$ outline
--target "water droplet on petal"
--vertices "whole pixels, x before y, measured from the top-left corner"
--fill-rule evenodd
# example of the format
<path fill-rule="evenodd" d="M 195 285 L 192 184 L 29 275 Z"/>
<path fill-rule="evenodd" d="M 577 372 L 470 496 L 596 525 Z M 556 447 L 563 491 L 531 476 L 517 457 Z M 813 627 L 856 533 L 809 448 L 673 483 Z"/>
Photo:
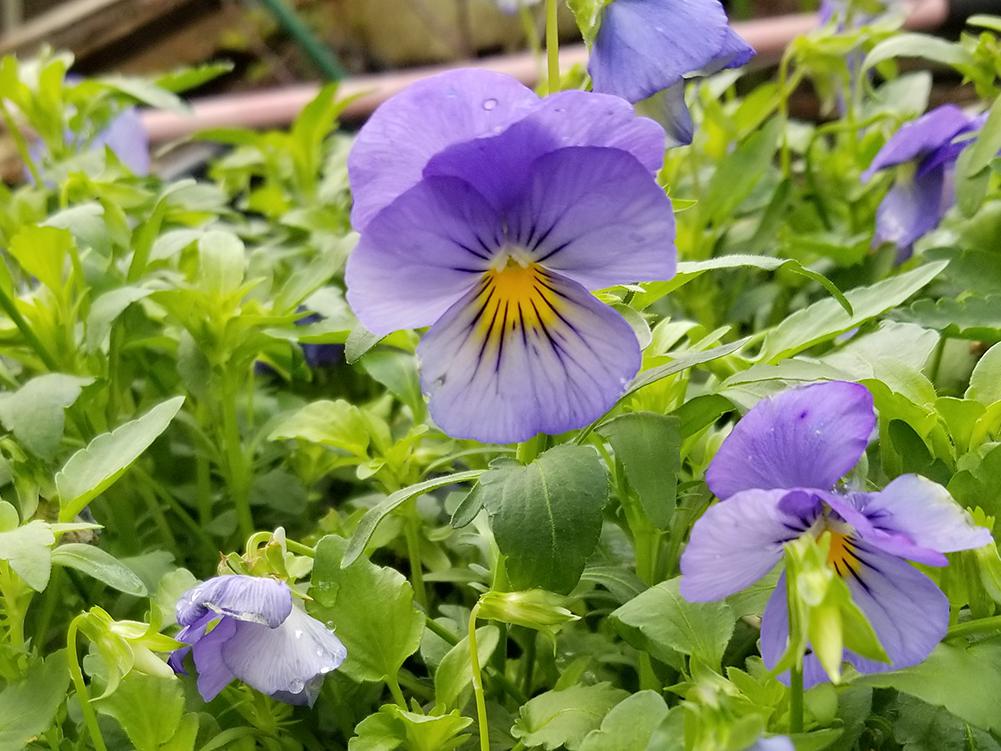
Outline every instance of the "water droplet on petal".
<path fill-rule="evenodd" d="M 491 98 L 484 101 L 482 105 L 483 109 L 487 111 L 492 111 L 496 107 L 498 103 L 497 99 Z"/>
<path fill-rule="evenodd" d="M 301 629 L 296 629 L 294 632 L 294 636 L 296 639 L 300 639 L 303 637 L 304 633 Z"/>

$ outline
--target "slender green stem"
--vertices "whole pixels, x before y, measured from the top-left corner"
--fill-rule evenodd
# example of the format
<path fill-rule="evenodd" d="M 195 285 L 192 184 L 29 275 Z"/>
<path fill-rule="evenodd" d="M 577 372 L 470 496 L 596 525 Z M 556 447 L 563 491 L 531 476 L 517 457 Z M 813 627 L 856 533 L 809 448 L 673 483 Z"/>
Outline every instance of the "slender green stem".
<path fill-rule="evenodd" d="M 55 610 L 58 604 L 65 604 L 62 594 L 64 569 L 57 566 L 52 569 L 49 581 L 44 594 L 40 613 L 35 630 L 34 647 L 43 653 L 47 642 L 47 636 Z"/>
<path fill-rule="evenodd" d="M 69 670 L 76 690 L 78 700 L 83 716 L 85 725 L 88 731 L 93 745 L 96 751 L 108 751 L 98 724 L 96 715 L 90 702 L 90 697 L 79 662 L 77 650 L 77 636 L 80 618 L 84 616 L 78 615 L 70 624 L 67 635 L 67 646 Z"/>
<path fill-rule="evenodd" d="M 398 706 L 407 711 L 408 707 L 405 698 L 400 687 L 398 679 L 396 675 L 387 676 L 386 683 L 394 700 Z"/>
<path fill-rule="evenodd" d="M 237 416 L 237 390 L 229 373 L 223 380 L 222 409 L 222 430 L 229 490 L 237 513 L 241 537 L 245 539 L 254 533 L 254 524 L 249 497 L 250 481 L 245 453 L 241 438 Z"/>
<path fill-rule="evenodd" d="M 426 610 L 428 602 L 426 588 L 423 576 L 423 565 L 421 553 L 420 537 L 421 521 L 416 508 L 416 498 L 408 503 L 405 515 L 404 531 L 411 576 L 411 582 L 414 590 L 417 603 Z"/>
<path fill-rule="evenodd" d="M 547 59 L 547 86 L 549 95 L 560 90 L 559 43 L 558 12 L 558 0 L 546 0 L 546 37 Z"/>
<path fill-rule="evenodd" d="M 468 628 L 468 641 L 472 674 L 472 683 L 477 712 L 477 719 L 479 730 L 480 747 L 481 751 L 490 751 L 489 730 L 482 676 L 478 653 L 476 634 L 476 623 L 479 610 L 479 602 L 471 609 Z"/>
<path fill-rule="evenodd" d="M 933 354 L 933 359 L 930 371 L 930 379 L 933 384 L 937 382 L 943 358 L 944 352 L 948 338 L 941 334 Z"/>
<path fill-rule="evenodd" d="M 24 627 L 25 609 L 20 606 L 18 588 L 14 575 L 6 562 L 0 562 L 0 594 L 3 598 L 10 640 L 13 647 L 19 652 L 25 649 Z"/>
<path fill-rule="evenodd" d="M 1001 630 L 1001 616 L 994 616 L 986 618 L 968 621 L 951 626 L 948 631 L 947 638 L 958 636 L 997 630 Z"/>
<path fill-rule="evenodd" d="M 791 734 L 803 733 L 804 721 L 803 696 L 804 690 L 802 668 L 798 665 L 793 665 L 790 670 L 789 705 L 790 709 L 789 730 Z"/>
<path fill-rule="evenodd" d="M 542 50 L 534 13 L 532 8 L 525 4 L 519 4 L 519 15 L 526 41 L 533 58 L 541 64 Z"/>
<path fill-rule="evenodd" d="M 59 367 L 55 359 L 45 347 L 16 307 L 16 302 L 0 288 L 0 305 L 25 339 L 28 344 L 47 368 L 51 371 L 58 371 Z"/>
<path fill-rule="evenodd" d="M 444 626 L 430 617 L 425 620 L 425 625 L 427 629 L 441 638 L 453 647 L 458 644 L 460 640 L 458 636 L 454 634 Z"/>
<path fill-rule="evenodd" d="M 535 631 L 528 630 L 528 641 L 523 658 L 523 669 L 521 679 L 521 687 L 522 691 L 526 696 L 530 696 L 532 692 L 534 681 L 534 671 L 536 659 L 537 643 L 537 635 Z"/>
<path fill-rule="evenodd" d="M 303 544 L 293 540 L 286 540 L 286 548 L 293 553 L 310 558 L 315 558 L 315 548 Z"/>

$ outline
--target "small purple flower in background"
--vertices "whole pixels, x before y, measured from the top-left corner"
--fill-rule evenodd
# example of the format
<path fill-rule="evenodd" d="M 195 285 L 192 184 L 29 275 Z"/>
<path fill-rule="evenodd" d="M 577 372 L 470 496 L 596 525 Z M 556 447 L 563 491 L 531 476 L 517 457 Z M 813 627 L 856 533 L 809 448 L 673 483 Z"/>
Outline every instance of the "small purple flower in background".
<path fill-rule="evenodd" d="M 654 107 L 661 111 L 660 119 L 675 142 L 683 144 L 691 143 L 693 126 L 684 98 L 684 83 L 688 78 L 715 74 L 723 69 L 742 66 L 754 56 L 754 50 L 730 28 L 725 11 L 718 0 L 613 0 L 602 11 L 601 24 L 592 49 L 588 67 L 595 91 L 620 96 L 633 103 L 658 95 Z"/>
<path fill-rule="evenodd" d="M 844 382 L 829 382 L 788 390 L 759 403 L 739 422 L 715 456 L 706 475 L 708 486 L 719 499 L 695 524 L 681 562 L 681 594 L 691 601 L 716 601 L 747 588 L 782 561 L 784 544 L 805 535 L 830 534 L 829 564 L 846 583 L 854 601 L 868 619 L 891 663 L 864 660 L 846 649 L 844 658 L 863 673 L 903 668 L 923 661 L 946 633 L 949 617 L 949 601 L 933 582 L 906 561 L 910 560 L 933 566 L 947 565 L 944 553 L 981 547 L 992 540 L 989 530 L 974 525 L 968 515 L 941 486 L 916 475 L 901 475 L 880 492 L 860 492 L 834 487 L 858 462 L 876 425 L 872 396 L 862 385 Z M 786 585 L 783 573 L 767 605 L 761 627 L 761 653 L 767 667 L 775 666 L 786 650 L 789 633 Z M 804 682 L 808 687 L 827 679 L 818 657 L 808 652 L 804 662 Z"/>
<path fill-rule="evenodd" d="M 128 108 L 112 120 L 108 126 L 84 146 L 76 147 L 88 151 L 102 150 L 107 146 L 123 164 L 136 175 L 144 176 L 149 174 L 151 164 L 148 134 L 136 109 Z M 45 144 L 36 140 L 30 147 L 31 158 L 37 162 L 43 159 L 48 153 Z M 76 137 L 71 132 L 64 137 L 69 141 Z M 26 172 L 26 177 L 31 180 L 31 174 Z"/>
<path fill-rule="evenodd" d="M 526 7 L 539 4 L 542 0 L 494 0 L 496 5 L 505 13 L 510 14 L 514 14 L 522 7 Z"/>
<path fill-rule="evenodd" d="M 789 738 L 785 736 L 774 736 L 772 737 L 759 739 L 755 744 L 749 747 L 746 751 L 795 751 L 795 746 Z"/>
<path fill-rule="evenodd" d="M 956 160 L 970 140 L 956 141 L 957 137 L 983 127 L 984 117 L 970 117 L 955 105 L 944 105 L 903 126 L 882 148 L 861 178 L 867 182 L 879 171 L 900 165 L 907 165 L 883 200 L 878 210 L 874 244 L 891 243 L 896 245 L 901 261 L 910 256 L 914 242 L 937 227 L 955 200 L 952 174 Z"/>
<path fill-rule="evenodd" d="M 291 704 L 312 706 L 318 696 L 325 675 L 339 667 L 346 657 L 346 649 L 337 637 L 295 603 L 290 589 L 284 582 L 260 577 L 231 575 L 215 577 L 187 591 L 177 603 L 177 622 L 184 627 L 174 638 L 189 645 L 172 653 L 169 662 L 175 672 L 184 674 L 183 662 L 189 651 L 193 654 L 199 692 L 205 701 L 211 701 L 235 678 L 278 700 Z"/>
<path fill-rule="evenodd" d="M 672 277 L 675 269 L 674 224 L 671 203 L 652 175 L 662 165 L 664 133 L 653 121 L 636 117 L 630 105 L 617 97 L 570 90 L 542 100 L 511 77 L 480 70 L 458 70 L 422 81 L 383 104 L 360 132 L 348 162 L 355 203 L 351 219 L 362 236 L 347 265 L 348 300 L 362 324 L 379 336 L 402 328 L 431 327 L 418 348 L 422 382 L 434 420 L 448 435 L 490 442 L 515 442 L 542 432 L 557 434 L 588 424 L 612 407 L 640 366 L 640 345 L 627 321 L 588 292 L 617 284 Z"/>

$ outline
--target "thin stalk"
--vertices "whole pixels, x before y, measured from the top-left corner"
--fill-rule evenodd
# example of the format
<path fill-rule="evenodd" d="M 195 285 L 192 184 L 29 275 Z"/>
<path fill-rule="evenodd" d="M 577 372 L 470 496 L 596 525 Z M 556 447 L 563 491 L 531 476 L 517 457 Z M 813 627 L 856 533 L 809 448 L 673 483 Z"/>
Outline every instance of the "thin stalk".
<path fill-rule="evenodd" d="M 24 626 L 25 610 L 20 607 L 13 573 L 6 562 L 0 562 L 0 594 L 3 598 L 6 617 L 11 644 L 19 653 L 25 649 Z"/>
<path fill-rule="evenodd" d="M 527 5 L 523 4 L 519 4 L 519 14 L 526 40 L 533 58 L 541 65 L 542 51 L 541 44 L 536 23 L 536 18 L 531 8 Z"/>
<path fill-rule="evenodd" d="M 223 440 L 229 489 L 237 514 L 241 537 L 245 539 L 251 536 L 255 530 L 249 496 L 249 481 L 247 464 L 238 424 L 236 404 L 237 393 L 231 378 L 228 373 L 223 382 L 222 407 L 222 424 Z"/>
<path fill-rule="evenodd" d="M 315 548 L 303 544 L 296 541 L 287 539 L 286 544 L 287 549 L 293 553 L 310 558 L 315 558 Z"/>
<path fill-rule="evenodd" d="M 67 633 L 67 646 L 69 670 L 77 693 L 78 700 L 91 741 L 96 751 L 108 751 L 105 743 L 98 724 L 96 715 L 90 702 L 90 697 L 79 662 L 76 643 L 80 617 L 79 615 L 72 620 Z"/>
<path fill-rule="evenodd" d="M 982 632 L 997 630 L 1001 630 L 1001 616 L 994 616 L 986 618 L 969 621 L 951 626 L 948 631 L 947 638 L 963 635 L 974 634 Z"/>
<path fill-rule="evenodd" d="M 17 308 L 15 301 L 0 288 L 0 305 L 33 350 L 46 367 L 51 371 L 60 371 L 58 364 L 39 339 Z"/>
<path fill-rule="evenodd" d="M 477 720 L 479 728 L 480 751 L 490 751 L 489 730 L 484 691 L 476 637 L 476 623 L 479 610 L 479 602 L 471 610 L 468 627 L 468 640 L 472 673 L 472 683 L 477 712 Z"/>
<path fill-rule="evenodd" d="M 790 696 L 789 705 L 790 709 L 789 730 L 791 734 L 803 733 L 804 723 L 803 694 L 803 676 L 801 666 L 793 665 L 790 669 Z"/>
<path fill-rule="evenodd" d="M 46 644 L 46 639 L 57 604 L 65 604 L 62 596 L 63 574 L 63 569 L 57 566 L 52 569 L 49 582 L 42 600 L 42 605 L 35 631 L 34 644 L 38 650 L 44 653 L 44 648 Z"/>
<path fill-rule="evenodd" d="M 396 704 L 404 710 L 408 709 L 407 703 L 400 687 L 398 679 L 396 675 L 387 676 L 386 683 Z"/>
<path fill-rule="evenodd" d="M 537 642 L 537 634 L 530 630 L 529 633 L 529 640 L 523 657 L 524 663 L 524 667 L 521 678 L 521 685 L 522 693 L 527 696 L 531 696 L 534 680 L 534 670 L 536 658 Z"/>
<path fill-rule="evenodd" d="M 404 530 L 412 584 L 417 602 L 423 609 L 427 609 L 428 601 L 425 583 L 423 576 L 423 566 L 421 554 L 420 537 L 421 520 L 416 509 L 416 498 L 408 503 L 405 516 Z"/>
<path fill-rule="evenodd" d="M 557 0 L 546 0 L 546 38 L 547 60 L 547 86 L 549 95 L 560 90 L 559 41 L 558 14 L 558 5 Z"/>

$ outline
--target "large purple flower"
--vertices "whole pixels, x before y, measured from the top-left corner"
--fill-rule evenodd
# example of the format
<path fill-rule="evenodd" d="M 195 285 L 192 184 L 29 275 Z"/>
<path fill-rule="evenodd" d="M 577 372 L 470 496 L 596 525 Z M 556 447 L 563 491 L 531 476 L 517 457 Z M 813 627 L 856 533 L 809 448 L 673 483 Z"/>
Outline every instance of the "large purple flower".
<path fill-rule="evenodd" d="M 404 328 L 432 326 L 419 347 L 422 389 L 430 396 L 430 412 L 443 431 L 457 437 L 500 442 L 522 441 L 540 432 L 556 434 L 585 425 L 610 409 L 640 366 L 640 348 L 631 327 L 618 313 L 597 301 L 588 291 L 627 282 L 670 278 L 675 271 L 674 221 L 670 202 L 652 175 L 662 164 L 664 132 L 652 121 L 636 117 L 630 105 L 619 98 L 573 90 L 542 99 L 512 78 L 481 70 L 458 70 L 420 82 L 383 104 L 361 131 L 348 161 L 355 202 L 351 218 L 362 237 L 347 266 L 348 299 L 361 322 L 377 335 Z"/>
<path fill-rule="evenodd" d="M 237 575 L 215 577 L 187 591 L 177 603 L 177 622 L 184 627 L 174 638 L 189 645 L 172 653 L 169 662 L 175 672 L 184 673 L 183 663 L 186 655 L 191 651 L 197 672 L 198 690 L 205 701 L 211 701 L 235 678 L 276 699 L 291 704 L 313 704 L 318 696 L 325 675 L 339 667 L 346 657 L 346 649 L 337 637 L 295 603 L 287 585 L 274 579 Z"/>
<path fill-rule="evenodd" d="M 789 390 L 758 404 L 741 420 L 716 454 L 706 475 L 710 489 L 723 501 L 710 508 L 695 525 L 681 561 L 681 593 L 691 601 L 716 601 L 741 590 L 766 575 L 782 560 L 784 544 L 805 535 L 831 534 L 828 563 L 847 585 L 855 603 L 868 618 L 890 660 L 889 664 L 864 659 L 846 650 L 845 659 L 863 673 L 902 668 L 922 661 L 945 635 L 949 617 L 949 601 L 933 582 L 906 561 L 911 560 L 935 567 L 947 564 L 944 553 L 984 546 L 992 540 L 988 530 L 976 526 L 941 486 L 916 475 L 901 475 L 880 492 L 857 492 L 835 485 L 861 459 L 876 423 L 872 397 L 862 385 L 844 382 L 830 382 Z M 761 652 L 766 665 L 773 668 L 785 652 L 789 634 L 786 585 L 783 574 L 766 608 L 761 629 Z M 804 682 L 809 686 L 827 679 L 817 657 L 809 652 L 804 662 Z"/>
<path fill-rule="evenodd" d="M 677 143 L 691 143 L 693 127 L 684 99 L 684 83 L 687 78 L 714 74 L 724 69 L 744 65 L 755 55 L 754 50 L 730 28 L 724 9 L 718 0 L 613 0 L 602 11 L 600 27 L 592 49 L 588 67 L 595 91 L 619 96 L 635 103 L 659 95 L 655 106 L 661 111 L 661 120 Z"/>
<path fill-rule="evenodd" d="M 875 243 L 895 243 L 902 258 L 909 256 L 914 242 L 938 225 L 954 201 L 954 190 L 951 176 L 957 157 L 970 142 L 967 138 L 957 141 L 957 137 L 981 128 L 984 117 L 970 117 L 955 105 L 944 105 L 905 125 L 885 144 L 861 178 L 868 182 L 878 171 L 901 165 L 909 166 L 900 172 L 894 185 L 883 200 L 878 210 Z"/>

